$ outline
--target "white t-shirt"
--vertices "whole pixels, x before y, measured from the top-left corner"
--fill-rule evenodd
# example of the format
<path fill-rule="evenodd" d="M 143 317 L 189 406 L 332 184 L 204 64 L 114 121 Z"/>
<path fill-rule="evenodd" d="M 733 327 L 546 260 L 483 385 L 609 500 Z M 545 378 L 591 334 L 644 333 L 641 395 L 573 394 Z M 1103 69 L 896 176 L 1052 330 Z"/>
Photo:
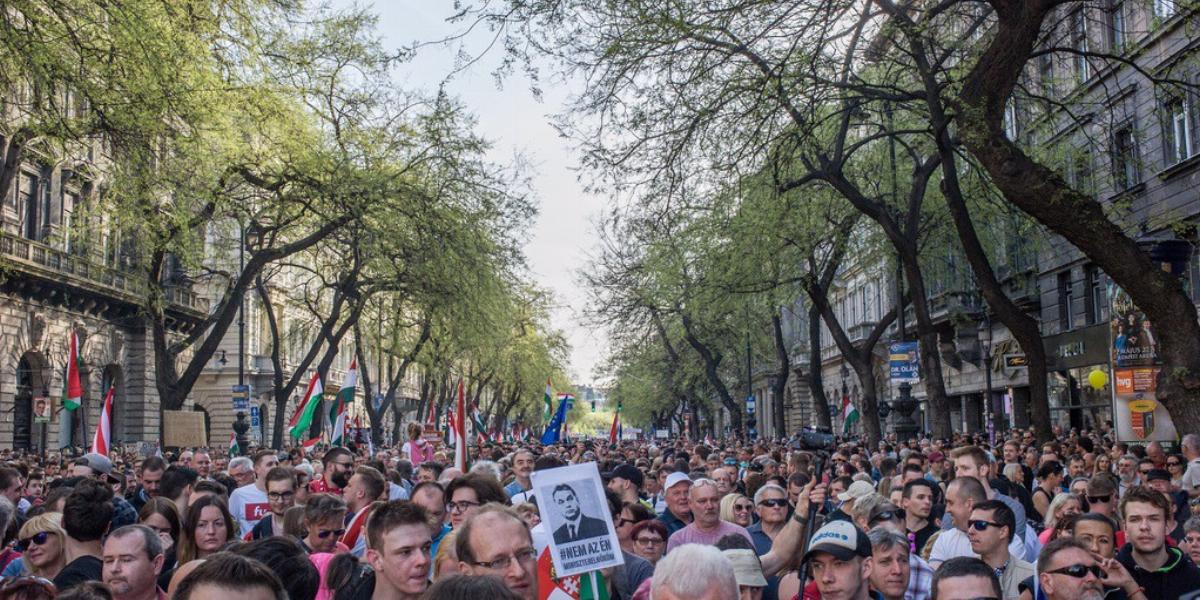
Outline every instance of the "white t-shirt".
<path fill-rule="evenodd" d="M 1186 491 L 1190 491 L 1200 485 L 1200 458 L 1196 458 L 1188 463 L 1187 469 L 1181 479 L 1181 488 Z"/>
<path fill-rule="evenodd" d="M 258 489 L 256 484 L 252 483 L 234 490 L 229 499 L 229 510 L 238 523 L 241 537 L 247 535 L 262 518 L 270 513 L 270 509 L 266 492 Z"/>
<path fill-rule="evenodd" d="M 936 569 L 944 561 L 957 557 L 979 557 L 972 550 L 968 534 L 955 528 L 940 532 L 931 550 L 928 563 Z M 1024 555 L 1024 546 L 1019 537 L 1014 536 L 1008 547 L 1011 554 L 1019 557 Z"/>

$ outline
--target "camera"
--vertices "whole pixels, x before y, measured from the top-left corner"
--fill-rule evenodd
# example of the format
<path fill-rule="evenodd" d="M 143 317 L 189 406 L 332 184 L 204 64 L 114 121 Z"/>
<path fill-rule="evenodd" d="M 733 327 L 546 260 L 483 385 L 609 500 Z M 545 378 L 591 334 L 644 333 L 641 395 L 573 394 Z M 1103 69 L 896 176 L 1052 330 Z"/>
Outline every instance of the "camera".
<path fill-rule="evenodd" d="M 802 450 L 818 452 L 822 451 L 831 452 L 835 449 L 836 445 L 835 439 L 833 434 L 830 430 L 813 427 L 807 427 L 796 434 L 795 438 L 790 445 L 793 450 Z"/>

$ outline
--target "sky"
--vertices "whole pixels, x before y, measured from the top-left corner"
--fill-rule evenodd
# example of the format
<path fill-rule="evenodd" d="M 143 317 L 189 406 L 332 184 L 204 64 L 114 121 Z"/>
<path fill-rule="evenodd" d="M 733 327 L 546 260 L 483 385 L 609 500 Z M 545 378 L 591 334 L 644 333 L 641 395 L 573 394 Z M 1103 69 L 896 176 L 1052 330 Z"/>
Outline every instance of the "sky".
<path fill-rule="evenodd" d="M 592 223 L 604 207 L 606 198 L 586 193 L 578 179 L 578 151 L 552 127 L 550 117 L 560 111 L 574 85 L 542 85 L 542 98 L 535 98 L 523 73 L 514 73 L 498 85 L 493 73 L 502 58 L 499 50 L 483 53 L 490 39 L 489 32 L 480 29 L 457 44 L 424 45 L 410 62 L 400 66 L 396 77 L 407 89 L 432 90 L 454 72 L 446 87 L 447 92 L 461 100 L 478 119 L 476 132 L 493 143 L 489 159 L 507 165 L 520 155 L 530 166 L 532 186 L 539 210 L 525 249 L 534 281 L 557 299 L 551 318 L 553 326 L 564 331 L 571 345 L 570 370 L 576 384 L 593 382 L 593 368 L 603 357 L 607 346 L 602 331 L 592 331 L 583 324 L 582 312 L 586 304 L 586 292 L 579 286 L 576 274 L 599 239 Z M 440 40 L 462 31 L 463 24 L 445 22 L 454 10 L 451 2 L 426 0 L 388 0 L 364 5 L 380 16 L 378 28 L 388 48 L 406 47 L 416 43 Z M 467 69 L 454 73 L 460 51 L 484 56 Z"/>

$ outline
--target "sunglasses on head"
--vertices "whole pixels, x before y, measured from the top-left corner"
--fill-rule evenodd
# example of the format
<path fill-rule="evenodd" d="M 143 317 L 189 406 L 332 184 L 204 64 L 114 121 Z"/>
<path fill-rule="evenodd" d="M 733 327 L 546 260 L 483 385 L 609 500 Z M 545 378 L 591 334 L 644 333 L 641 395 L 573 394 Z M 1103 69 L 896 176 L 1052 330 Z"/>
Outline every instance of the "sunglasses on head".
<path fill-rule="evenodd" d="M 878 513 L 871 519 L 870 524 L 873 524 L 880 521 L 890 521 L 896 519 L 900 519 L 904 517 L 904 514 L 902 510 L 889 510 Z"/>
<path fill-rule="evenodd" d="M 761 506 L 778 508 L 787 506 L 787 500 L 782 498 L 778 498 L 776 499 L 769 499 L 763 500 L 758 504 Z"/>
<path fill-rule="evenodd" d="M 1089 503 L 1108 503 L 1111 499 L 1111 494 L 1107 495 L 1099 495 L 1095 496 L 1091 495 L 1087 495 L 1086 498 Z"/>
<path fill-rule="evenodd" d="M 1084 578 L 1089 572 L 1098 579 L 1102 579 L 1104 575 L 1104 570 L 1098 565 L 1089 565 L 1075 564 L 1063 568 L 1047 571 L 1053 574 L 1063 574 L 1075 578 Z"/>

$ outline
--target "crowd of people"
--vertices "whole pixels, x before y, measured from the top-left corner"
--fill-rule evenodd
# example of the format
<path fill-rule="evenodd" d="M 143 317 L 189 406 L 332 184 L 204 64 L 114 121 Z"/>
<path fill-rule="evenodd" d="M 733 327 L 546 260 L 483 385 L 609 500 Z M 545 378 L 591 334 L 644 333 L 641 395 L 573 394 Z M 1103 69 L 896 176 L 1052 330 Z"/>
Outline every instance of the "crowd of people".
<path fill-rule="evenodd" d="M 231 598 L 311 600 L 498 599 L 542 600 L 554 593 L 580 597 L 580 586 L 559 586 L 546 551 L 550 545 L 614 528 L 623 564 L 605 568 L 582 596 L 599 599 L 806 600 L 1166 600 L 1200 595 L 1200 435 L 1186 434 L 1173 454 L 1157 442 L 1142 446 L 1115 442 L 1099 431 L 1062 432 L 1053 440 L 1036 441 L 1031 431 L 1011 430 L 990 447 L 980 436 L 881 442 L 873 448 L 854 438 L 838 439 L 822 450 L 790 440 L 644 440 L 493 444 L 473 448 L 467 473 L 447 465 L 454 454 L 421 439 L 420 426 L 413 426 L 408 444 L 371 453 L 361 446 L 282 451 L 263 449 L 236 458 L 202 448 L 146 457 L 131 453 L 34 456 L 0 452 L 0 599 L 227 600 Z M 541 513 L 550 504 L 576 506 L 574 488 L 539 499 L 531 486 L 535 472 L 594 461 L 604 481 L 609 515 L 580 516 L 574 507 L 553 532 Z"/>

